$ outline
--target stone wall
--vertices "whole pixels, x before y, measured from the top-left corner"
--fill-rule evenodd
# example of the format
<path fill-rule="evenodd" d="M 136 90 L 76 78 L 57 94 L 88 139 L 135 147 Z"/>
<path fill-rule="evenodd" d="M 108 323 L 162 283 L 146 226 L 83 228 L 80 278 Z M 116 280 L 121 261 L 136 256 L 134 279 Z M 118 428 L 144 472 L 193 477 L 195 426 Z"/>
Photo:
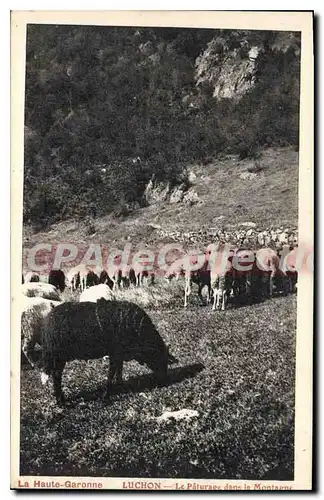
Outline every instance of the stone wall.
<path fill-rule="evenodd" d="M 254 249 L 262 247 L 280 247 L 287 244 L 295 246 L 298 244 L 298 231 L 296 227 L 283 227 L 262 229 L 251 222 L 248 227 L 242 227 L 232 230 L 216 229 L 212 228 L 186 232 L 176 231 L 169 232 L 162 229 L 157 229 L 157 236 L 161 239 L 169 239 L 176 242 L 180 242 L 186 244 L 200 244 L 205 245 L 217 242 L 224 243 L 228 243 L 232 245 L 243 245 L 249 248 Z M 252 223 L 255 226 L 251 228 Z"/>

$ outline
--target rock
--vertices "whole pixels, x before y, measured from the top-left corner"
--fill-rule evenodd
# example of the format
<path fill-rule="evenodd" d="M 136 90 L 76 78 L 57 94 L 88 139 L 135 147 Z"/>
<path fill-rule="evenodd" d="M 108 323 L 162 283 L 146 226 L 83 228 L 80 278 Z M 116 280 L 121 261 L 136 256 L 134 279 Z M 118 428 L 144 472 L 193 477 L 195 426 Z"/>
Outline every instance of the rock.
<path fill-rule="evenodd" d="M 264 236 L 264 241 L 266 246 L 269 246 L 271 241 L 271 238 L 269 233 L 266 233 Z"/>
<path fill-rule="evenodd" d="M 265 242 L 264 241 L 264 236 L 263 232 L 259 232 L 261 233 L 258 233 L 257 238 L 259 245 L 263 246 Z"/>
<path fill-rule="evenodd" d="M 239 176 L 241 179 L 246 180 L 254 180 L 257 176 L 257 174 L 256 173 L 246 172 L 242 172 Z"/>
<path fill-rule="evenodd" d="M 199 415 L 198 411 L 194 410 L 186 409 L 181 409 L 183 410 L 173 411 L 165 411 L 161 416 L 157 417 L 157 421 L 161 422 L 162 421 L 167 421 L 171 419 L 177 420 L 176 421 L 185 419 L 188 420 L 194 417 L 198 417 Z"/>
<path fill-rule="evenodd" d="M 249 229 L 248 231 L 247 229 L 246 235 L 247 237 L 252 236 L 253 232 L 254 232 L 253 229 Z"/>
<path fill-rule="evenodd" d="M 171 194 L 169 202 L 170 204 L 179 203 L 182 201 L 184 194 L 183 189 L 180 187 L 176 187 Z"/>
<path fill-rule="evenodd" d="M 202 87 L 207 85 L 212 89 L 214 97 L 221 98 L 240 98 L 249 90 L 254 86 L 256 67 L 256 59 L 259 52 L 259 46 L 253 46 L 248 41 L 242 42 L 238 40 L 235 47 L 230 47 L 227 39 L 223 36 L 217 36 L 208 43 L 207 47 L 196 60 L 196 85 Z"/>
<path fill-rule="evenodd" d="M 283 232 L 279 234 L 279 241 L 281 244 L 286 243 L 288 243 L 288 234 L 285 232 Z"/>
<path fill-rule="evenodd" d="M 272 230 L 271 230 L 270 234 L 271 236 L 271 240 L 274 242 L 276 242 L 278 239 L 276 231 Z"/>
<path fill-rule="evenodd" d="M 239 225 L 246 227 L 254 228 L 256 227 L 256 223 L 252 222 L 244 222 Z"/>
<path fill-rule="evenodd" d="M 191 171 L 190 173 L 189 171 L 188 178 L 189 182 L 193 182 L 196 178 L 197 177 L 195 173 Z"/>
<path fill-rule="evenodd" d="M 154 176 L 149 182 L 146 187 L 144 193 L 144 198 L 147 203 L 150 204 L 161 201 L 165 201 L 166 200 L 168 196 L 170 191 L 170 187 L 169 183 L 163 184 L 164 183 L 159 184 L 155 184 L 154 180 Z"/>
<path fill-rule="evenodd" d="M 185 193 L 183 197 L 183 202 L 187 203 L 191 205 L 199 202 L 199 197 L 197 193 L 193 189 L 189 189 L 188 192 Z"/>

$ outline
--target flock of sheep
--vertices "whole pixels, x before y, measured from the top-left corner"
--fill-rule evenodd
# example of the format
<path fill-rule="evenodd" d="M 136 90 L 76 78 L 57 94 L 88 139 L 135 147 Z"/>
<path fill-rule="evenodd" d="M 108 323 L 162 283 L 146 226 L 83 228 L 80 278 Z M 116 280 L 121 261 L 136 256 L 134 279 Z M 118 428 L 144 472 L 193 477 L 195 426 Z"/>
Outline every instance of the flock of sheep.
<path fill-rule="evenodd" d="M 109 383 L 121 381 L 122 362 L 131 359 L 143 362 L 153 370 L 158 366 L 160 371 L 166 372 L 166 366 L 172 358 L 154 326 L 142 308 L 131 302 L 115 300 L 114 292 L 115 288 L 140 287 L 146 279 L 150 286 L 154 286 L 155 275 L 146 271 L 136 272 L 130 267 L 110 273 L 104 270 L 98 273 L 86 266 L 80 265 L 65 273 L 61 270 L 51 270 L 46 283 L 42 281 L 37 273 L 29 272 L 22 279 L 22 301 L 21 328 L 22 358 L 28 361 L 31 365 L 40 367 L 41 360 L 47 367 L 47 375 L 53 375 L 54 389 L 57 401 L 62 402 L 64 398 L 61 388 L 61 377 L 65 362 L 74 359 L 87 359 L 108 356 L 110 360 Z M 204 302 L 202 291 L 205 286 L 208 290 L 207 303 L 212 302 L 212 308 L 225 310 L 230 298 L 235 302 L 248 300 L 255 301 L 271 297 L 274 289 L 285 294 L 294 291 L 297 283 L 297 272 L 293 266 L 282 266 L 278 253 L 268 249 L 261 249 L 255 259 L 246 260 L 246 251 L 233 251 L 225 255 L 219 249 L 215 258 L 210 248 L 201 255 L 203 261 L 201 266 L 197 266 L 199 256 L 188 256 L 173 263 L 162 278 L 171 281 L 184 277 L 184 306 L 188 306 L 188 299 L 192 291 L 192 283 L 197 283 L 200 300 Z M 67 288 L 80 291 L 79 302 L 62 302 L 62 293 Z M 76 322 L 80 331 L 75 336 L 76 347 L 67 358 L 62 355 L 71 345 L 70 331 L 74 330 Z M 144 333 L 138 325 L 149 324 Z M 119 331 L 119 340 L 114 337 L 113 331 Z M 63 343 L 66 336 L 70 339 L 69 344 Z M 124 330 L 129 332 L 125 342 Z M 240 266 L 235 265 L 235 258 L 240 262 Z M 50 346 L 45 349 L 46 339 Z M 111 352 L 112 342 L 115 346 Z M 290 256 L 295 252 L 291 249 Z M 45 362 L 46 354 L 49 361 Z M 82 339 L 86 339 L 83 346 Z M 124 339 L 121 346 L 120 339 Z"/>
<path fill-rule="evenodd" d="M 58 404 L 63 405 L 65 401 L 62 385 L 62 375 L 65 364 L 75 359 L 84 359 L 84 360 L 109 357 L 108 379 L 105 394 L 108 399 L 112 387 L 122 383 L 123 362 L 133 359 L 149 367 L 155 374 L 157 378 L 166 378 L 168 365 L 177 362 L 170 352 L 147 313 L 136 304 L 128 301 L 106 300 L 112 298 L 111 288 L 105 283 L 94 284 L 95 273 L 88 269 L 86 273 L 82 274 L 79 267 L 78 272 L 73 274 L 73 278 L 69 283 L 72 289 L 79 287 L 82 291 L 78 302 L 61 300 L 61 293 L 67 285 L 66 277 L 62 271 L 51 271 L 47 283 L 40 281 L 39 276 L 33 272 L 24 276 L 22 287 L 21 339 L 22 345 L 22 361 L 27 360 L 31 366 L 40 369 L 42 382 L 46 383 L 48 377 L 52 375 L 55 398 Z"/>

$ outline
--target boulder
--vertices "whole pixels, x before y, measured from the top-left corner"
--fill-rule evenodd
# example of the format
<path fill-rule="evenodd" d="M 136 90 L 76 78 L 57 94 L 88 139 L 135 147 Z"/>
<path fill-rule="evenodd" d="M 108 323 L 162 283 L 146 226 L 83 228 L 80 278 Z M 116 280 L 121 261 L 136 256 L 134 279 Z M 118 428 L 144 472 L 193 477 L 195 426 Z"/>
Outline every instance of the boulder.
<path fill-rule="evenodd" d="M 192 189 L 190 189 L 184 194 L 183 198 L 183 202 L 187 203 L 191 205 L 199 202 L 199 197 L 197 193 L 197 192 Z"/>
<path fill-rule="evenodd" d="M 174 411 L 165 411 L 161 416 L 157 417 L 157 421 L 161 422 L 166 421 L 173 419 L 177 421 L 180 420 L 184 420 L 182 419 L 188 420 L 195 417 L 198 417 L 199 415 L 198 411 L 194 410 L 186 409 L 180 409 L 182 410 Z"/>
<path fill-rule="evenodd" d="M 256 223 L 252 222 L 245 222 L 241 223 L 241 226 L 247 227 L 254 228 L 256 227 Z"/>
<path fill-rule="evenodd" d="M 181 202 L 184 196 L 184 192 L 182 187 L 180 186 L 179 186 L 172 191 L 169 202 L 170 204 L 179 203 Z"/>

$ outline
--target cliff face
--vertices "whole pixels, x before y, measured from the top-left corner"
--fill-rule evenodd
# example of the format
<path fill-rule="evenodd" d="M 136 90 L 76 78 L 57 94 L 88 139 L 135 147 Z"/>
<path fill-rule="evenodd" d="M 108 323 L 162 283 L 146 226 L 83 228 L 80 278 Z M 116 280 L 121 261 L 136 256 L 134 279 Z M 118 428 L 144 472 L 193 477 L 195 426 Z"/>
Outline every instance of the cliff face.
<path fill-rule="evenodd" d="M 219 99 L 225 98 L 238 100 L 254 87 L 260 75 L 260 67 L 264 62 L 270 54 L 275 58 L 270 62 L 275 63 L 276 55 L 299 58 L 300 52 L 300 41 L 298 35 L 293 33 L 271 33 L 271 38 L 258 36 L 251 32 L 240 32 L 215 36 L 208 44 L 206 48 L 197 58 L 195 64 L 195 79 L 197 88 L 201 89 L 207 86 L 212 89 L 212 96 Z"/>

